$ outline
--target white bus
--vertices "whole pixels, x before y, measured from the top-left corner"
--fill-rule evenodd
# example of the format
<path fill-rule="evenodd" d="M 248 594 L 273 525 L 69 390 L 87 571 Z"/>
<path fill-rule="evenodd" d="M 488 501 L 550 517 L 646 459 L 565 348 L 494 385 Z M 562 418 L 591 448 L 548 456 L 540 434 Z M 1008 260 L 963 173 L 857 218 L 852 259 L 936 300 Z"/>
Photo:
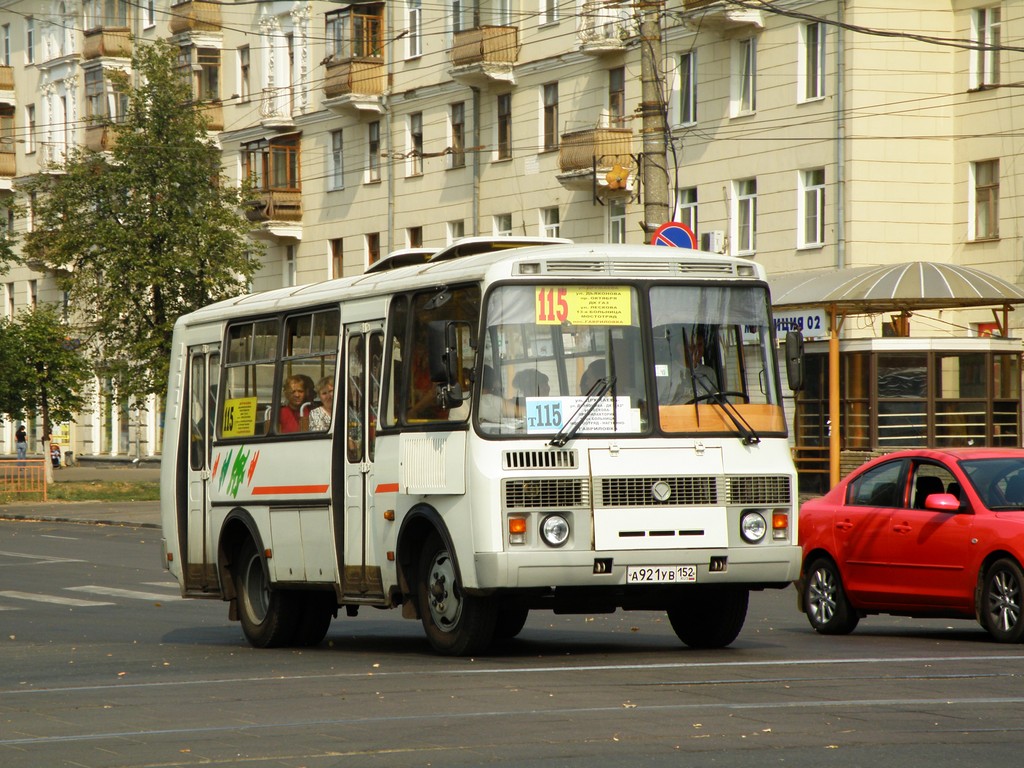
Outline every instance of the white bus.
<path fill-rule="evenodd" d="M 743 259 L 668 247 L 579 244 L 560 239 L 471 239 L 389 270 L 226 300 L 180 318 L 174 330 L 161 479 L 163 554 L 185 597 L 223 599 L 252 646 L 317 645 L 342 607 L 352 617 L 364 606 L 402 609 L 402 616 L 420 619 L 429 642 L 441 654 L 473 654 L 519 633 L 532 609 L 568 614 L 663 609 L 681 641 L 692 648 L 730 645 L 743 627 L 750 590 L 785 587 L 799 576 L 796 478 L 783 410 L 768 287 L 761 266 Z"/>

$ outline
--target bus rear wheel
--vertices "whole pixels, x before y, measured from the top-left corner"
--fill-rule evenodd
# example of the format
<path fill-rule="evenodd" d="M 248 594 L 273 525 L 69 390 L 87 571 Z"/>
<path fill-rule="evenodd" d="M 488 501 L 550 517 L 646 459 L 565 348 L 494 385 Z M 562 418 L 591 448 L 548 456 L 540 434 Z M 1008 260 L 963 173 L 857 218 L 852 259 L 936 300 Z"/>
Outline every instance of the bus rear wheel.
<path fill-rule="evenodd" d="M 439 536 L 434 532 L 427 539 L 421 551 L 417 584 L 418 607 L 425 633 L 432 647 L 439 653 L 455 656 L 479 653 L 486 649 L 494 639 L 497 615 L 495 600 L 466 594 L 460 582 L 454 559 Z"/>
<path fill-rule="evenodd" d="M 252 539 L 248 539 L 240 546 L 232 567 L 239 617 L 245 637 L 252 646 L 261 648 L 288 646 L 293 640 L 301 606 L 299 596 L 271 588 L 263 558 Z"/>
<path fill-rule="evenodd" d="M 749 590 L 741 587 L 707 586 L 684 588 L 667 611 L 671 625 L 677 636 L 688 647 L 699 649 L 721 648 L 730 645 L 738 636 L 744 624 L 748 606 Z"/>

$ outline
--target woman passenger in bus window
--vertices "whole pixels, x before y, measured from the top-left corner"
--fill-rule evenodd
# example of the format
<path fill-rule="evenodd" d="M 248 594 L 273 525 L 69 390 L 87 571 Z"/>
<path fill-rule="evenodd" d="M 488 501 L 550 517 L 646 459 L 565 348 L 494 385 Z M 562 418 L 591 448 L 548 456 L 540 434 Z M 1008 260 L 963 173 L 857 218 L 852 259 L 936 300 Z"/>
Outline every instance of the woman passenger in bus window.
<path fill-rule="evenodd" d="M 279 410 L 278 421 L 278 433 L 286 433 L 304 431 L 308 429 L 309 410 L 314 398 L 314 387 L 312 379 L 308 375 L 296 374 L 290 376 L 286 379 L 283 393 L 284 403 Z"/>
<path fill-rule="evenodd" d="M 320 432 L 326 432 L 330 427 L 332 415 L 334 387 L 332 374 L 321 378 L 316 385 L 316 391 L 322 404 L 309 413 L 309 431 Z"/>

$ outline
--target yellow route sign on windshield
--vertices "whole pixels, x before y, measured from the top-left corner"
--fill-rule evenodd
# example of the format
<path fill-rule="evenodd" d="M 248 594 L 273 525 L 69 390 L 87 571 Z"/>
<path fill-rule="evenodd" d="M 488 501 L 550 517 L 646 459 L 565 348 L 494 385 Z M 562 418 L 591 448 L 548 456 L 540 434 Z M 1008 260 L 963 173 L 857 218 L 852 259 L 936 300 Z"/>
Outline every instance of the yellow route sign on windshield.
<path fill-rule="evenodd" d="M 576 325 L 596 325 L 627 326 L 631 324 L 631 289 L 626 286 L 541 286 L 536 289 L 535 300 L 535 322 L 540 325 L 558 325 L 564 323 Z"/>

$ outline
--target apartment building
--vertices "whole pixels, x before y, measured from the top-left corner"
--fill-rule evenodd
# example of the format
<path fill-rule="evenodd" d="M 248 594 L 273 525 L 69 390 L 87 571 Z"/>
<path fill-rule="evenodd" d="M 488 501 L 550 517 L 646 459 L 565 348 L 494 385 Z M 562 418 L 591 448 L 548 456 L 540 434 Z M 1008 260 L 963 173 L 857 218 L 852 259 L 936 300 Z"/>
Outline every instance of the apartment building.
<path fill-rule="evenodd" d="M 1004 44 L 1024 29 L 1024 0 L 940 3 L 777 0 L 667 0 L 661 4 L 580 0 L 308 1 L 0 0 L 0 202 L 18 196 L 18 179 L 57 171 L 69 146 L 108 149 L 122 105 L 104 73 L 129 68 L 132 48 L 160 38 L 172 41 L 220 145 L 229 177 L 255 179 L 261 202 L 245 212 L 266 249 L 254 291 L 360 272 L 388 252 L 405 247 L 438 247 L 469 235 L 555 235 L 586 241 L 647 242 L 645 202 L 663 193 L 670 217 L 688 223 L 707 249 L 754 257 L 774 274 L 923 260 L 974 266 L 1021 285 L 1017 150 L 1020 47 Z M 159 406 L 121 401 L 111 382 L 98 381 L 94 406 L 61 436 L 77 455 L 148 456 L 159 452 Z M 910 335 L 967 337 L 992 330 L 990 311 L 927 312 L 912 319 Z M 1 311 L 8 315 L 36 301 L 62 301 L 50 276 L 24 268 L 3 276 Z M 642 188 L 645 141 L 652 110 L 667 118 L 665 190 Z M 843 337 L 882 337 L 889 329 L 889 316 L 866 316 L 844 325 Z M 659 103 L 643 103 L 643 67 L 652 66 L 661 85 Z M 656 45 L 639 34 L 639 16 L 655 9 L 660 36 Z M 32 227 L 31 217 L 5 216 L 16 234 Z M 12 449 L 13 426 L 3 425 L 0 452 Z M 1024 322 L 1011 317 L 1012 336 Z"/>

